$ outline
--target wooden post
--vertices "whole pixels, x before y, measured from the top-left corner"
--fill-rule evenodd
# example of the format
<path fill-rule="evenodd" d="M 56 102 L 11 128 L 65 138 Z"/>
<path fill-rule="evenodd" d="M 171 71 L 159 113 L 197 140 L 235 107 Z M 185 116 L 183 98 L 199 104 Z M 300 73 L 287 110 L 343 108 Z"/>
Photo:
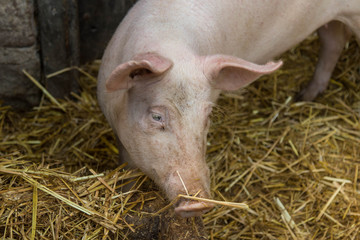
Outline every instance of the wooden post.
<path fill-rule="evenodd" d="M 70 66 L 79 65 L 79 36 L 78 13 L 77 0 L 65 0 L 61 1 L 45 0 L 37 0 L 38 20 L 40 36 L 41 53 L 43 72 L 45 77 L 46 87 L 51 94 L 57 98 L 61 98 L 70 96 L 71 91 L 78 92 L 78 85 L 77 81 L 78 73 L 75 71 L 66 72 L 46 80 L 46 75 L 50 74 Z"/>

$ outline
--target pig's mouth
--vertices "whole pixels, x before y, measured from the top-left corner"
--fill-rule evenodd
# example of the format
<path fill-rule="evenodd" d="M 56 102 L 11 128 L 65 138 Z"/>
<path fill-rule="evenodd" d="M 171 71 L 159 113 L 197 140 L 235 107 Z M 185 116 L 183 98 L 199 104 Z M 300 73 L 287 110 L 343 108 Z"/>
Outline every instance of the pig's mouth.
<path fill-rule="evenodd" d="M 184 218 L 187 218 L 196 216 L 200 216 L 212 209 L 215 205 L 205 200 L 210 197 L 208 179 L 210 177 L 206 174 L 201 175 L 200 178 L 196 178 L 188 172 L 196 172 L 194 171 L 183 171 L 182 175 L 177 171 L 173 172 L 169 177 L 166 182 L 167 186 L 164 190 L 167 195 L 168 199 L 172 201 L 175 199 L 174 209 L 176 214 Z M 206 166 L 202 169 L 206 168 Z"/>
<path fill-rule="evenodd" d="M 196 216 L 200 216 L 212 209 L 214 206 L 214 204 L 200 201 L 191 200 L 181 199 L 175 208 L 175 212 L 180 216 L 184 218 L 194 217 Z"/>

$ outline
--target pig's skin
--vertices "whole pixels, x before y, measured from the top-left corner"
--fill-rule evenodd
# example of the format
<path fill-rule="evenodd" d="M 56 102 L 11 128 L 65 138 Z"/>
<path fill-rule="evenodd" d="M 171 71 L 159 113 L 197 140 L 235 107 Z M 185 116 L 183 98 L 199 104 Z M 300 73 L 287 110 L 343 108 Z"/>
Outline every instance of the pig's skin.
<path fill-rule="evenodd" d="M 234 90 L 247 85 L 263 74 L 269 73 L 280 67 L 281 63 L 272 62 L 266 65 L 255 65 L 265 63 L 292 47 L 317 29 L 333 20 L 341 21 L 360 38 L 360 0 L 304 0 L 300 1 L 268 0 L 144 0 L 138 2 L 131 10 L 117 29 L 105 52 L 98 78 L 98 97 L 101 108 L 120 141 L 121 158 L 134 167 L 138 167 L 155 181 L 165 192 L 170 200 L 174 198 L 180 193 L 198 194 L 203 197 L 210 197 L 209 171 L 205 161 L 206 139 L 208 128 L 208 115 L 221 90 Z M 339 51 L 334 49 L 342 48 L 346 41 L 334 40 L 335 44 L 330 44 L 322 50 L 331 52 L 332 58 L 320 60 L 318 70 L 305 92 L 311 91 L 310 97 L 302 92 L 302 99 L 310 100 L 320 92 L 315 88 L 326 85 Z M 183 217 L 198 215 L 212 207 L 204 203 L 183 201 L 178 204 L 175 210 Z M 334 32 L 343 34 L 343 39 L 348 39 L 348 31 L 336 30 L 333 24 L 345 25 L 333 21 L 329 26 Z M 322 40 L 326 43 L 333 34 L 324 33 Z M 322 54 L 319 58 L 326 58 L 327 54 Z"/>

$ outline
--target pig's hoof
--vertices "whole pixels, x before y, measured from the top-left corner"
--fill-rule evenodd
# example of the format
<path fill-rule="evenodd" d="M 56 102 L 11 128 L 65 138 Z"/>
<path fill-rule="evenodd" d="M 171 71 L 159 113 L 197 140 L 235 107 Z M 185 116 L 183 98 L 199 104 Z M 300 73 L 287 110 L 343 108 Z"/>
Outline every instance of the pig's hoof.
<path fill-rule="evenodd" d="M 175 208 L 175 212 L 180 216 L 184 218 L 194 217 L 196 216 L 200 216 L 205 213 L 212 209 L 214 206 L 214 204 L 197 201 L 192 201 L 182 200 L 179 205 Z"/>
<path fill-rule="evenodd" d="M 312 101 L 316 98 L 319 93 L 318 92 L 310 91 L 309 92 L 306 88 L 302 90 L 295 96 L 294 100 L 297 102 L 304 101 Z"/>

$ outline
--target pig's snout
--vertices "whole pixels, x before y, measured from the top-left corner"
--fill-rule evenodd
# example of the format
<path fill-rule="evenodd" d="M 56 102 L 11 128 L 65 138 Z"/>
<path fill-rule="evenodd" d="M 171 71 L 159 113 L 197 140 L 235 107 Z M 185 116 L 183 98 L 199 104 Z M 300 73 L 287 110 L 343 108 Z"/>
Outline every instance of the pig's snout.
<path fill-rule="evenodd" d="M 179 170 L 174 171 L 165 182 L 166 186 L 165 191 L 169 200 L 178 199 L 174 205 L 175 209 L 175 213 L 180 216 L 186 218 L 196 216 L 200 216 L 208 211 L 214 207 L 214 204 L 208 202 L 202 201 L 201 197 L 202 198 L 210 198 L 210 180 L 208 168 L 204 163 L 204 165 L 195 167 L 191 169 Z M 190 199 L 185 197 L 181 197 L 178 195 L 185 195 L 196 196 L 198 199 Z"/>
<path fill-rule="evenodd" d="M 205 213 L 212 209 L 214 206 L 214 204 L 200 201 L 191 200 L 181 199 L 177 206 L 176 208 L 175 206 L 175 212 L 180 216 L 184 218 L 199 216 L 200 216 Z"/>

